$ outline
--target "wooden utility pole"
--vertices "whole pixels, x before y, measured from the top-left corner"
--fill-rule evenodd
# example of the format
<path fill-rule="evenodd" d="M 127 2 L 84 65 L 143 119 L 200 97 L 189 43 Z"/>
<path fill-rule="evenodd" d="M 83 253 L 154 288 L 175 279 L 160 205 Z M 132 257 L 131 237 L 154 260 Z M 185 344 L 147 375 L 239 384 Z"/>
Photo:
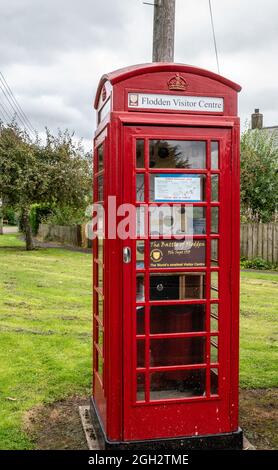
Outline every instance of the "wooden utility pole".
<path fill-rule="evenodd" d="M 153 62 L 174 62 L 174 50 L 175 28 L 175 0 L 154 0 L 154 11 L 153 34 Z"/>

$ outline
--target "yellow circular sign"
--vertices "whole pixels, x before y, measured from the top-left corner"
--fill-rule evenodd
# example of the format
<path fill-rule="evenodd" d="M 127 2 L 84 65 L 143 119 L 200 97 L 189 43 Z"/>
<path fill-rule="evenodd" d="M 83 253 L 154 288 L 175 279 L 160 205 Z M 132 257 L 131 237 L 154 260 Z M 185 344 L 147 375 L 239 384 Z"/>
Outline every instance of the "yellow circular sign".
<path fill-rule="evenodd" d="M 161 250 L 157 249 L 153 249 L 150 254 L 151 260 L 154 262 L 158 262 L 162 260 L 163 256 L 163 254 Z"/>

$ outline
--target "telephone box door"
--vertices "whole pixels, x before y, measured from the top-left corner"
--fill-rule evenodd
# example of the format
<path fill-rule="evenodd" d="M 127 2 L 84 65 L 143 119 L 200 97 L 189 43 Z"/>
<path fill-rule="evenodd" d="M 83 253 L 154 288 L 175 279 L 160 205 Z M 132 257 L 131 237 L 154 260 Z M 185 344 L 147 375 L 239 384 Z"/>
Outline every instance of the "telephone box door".
<path fill-rule="evenodd" d="M 123 440 L 135 440 L 224 433 L 231 431 L 230 408 L 230 387 L 231 303 L 230 280 L 231 252 L 231 129 L 225 128 L 157 127 L 124 126 L 123 193 L 124 210 L 122 216 L 129 214 L 131 232 L 123 241 L 123 297 L 124 301 L 123 326 L 124 331 L 123 358 L 124 363 Z"/>

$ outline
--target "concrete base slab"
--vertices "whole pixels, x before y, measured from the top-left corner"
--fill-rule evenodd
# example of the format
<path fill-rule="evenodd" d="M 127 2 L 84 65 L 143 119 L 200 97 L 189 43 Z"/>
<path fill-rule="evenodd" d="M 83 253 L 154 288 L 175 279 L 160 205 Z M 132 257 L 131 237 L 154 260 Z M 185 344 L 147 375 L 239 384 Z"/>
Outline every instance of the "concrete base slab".
<path fill-rule="evenodd" d="M 90 412 L 90 406 L 79 406 L 79 412 L 81 420 L 82 425 L 87 442 L 89 450 L 99 450 L 101 449 L 92 422 Z M 243 450 L 256 450 L 256 449 L 248 440 L 244 435 L 243 440 Z"/>
<path fill-rule="evenodd" d="M 243 450 L 256 450 L 256 447 L 250 443 L 246 437 L 244 435 L 243 438 Z"/>
<path fill-rule="evenodd" d="M 82 425 L 87 442 L 89 450 L 100 450 L 100 446 L 98 441 L 96 435 L 92 422 L 90 414 L 90 406 L 79 406 L 79 412 L 81 420 Z"/>

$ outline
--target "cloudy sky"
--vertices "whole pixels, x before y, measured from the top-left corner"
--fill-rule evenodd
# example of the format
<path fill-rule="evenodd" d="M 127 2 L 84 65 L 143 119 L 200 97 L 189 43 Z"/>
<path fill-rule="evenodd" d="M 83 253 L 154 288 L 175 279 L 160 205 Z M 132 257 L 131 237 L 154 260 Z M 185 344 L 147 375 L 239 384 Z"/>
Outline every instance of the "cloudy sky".
<path fill-rule="evenodd" d="M 152 34 L 153 6 L 144 5 L 142 0 L 0 0 L 0 68 L 18 101 L 35 128 L 41 132 L 46 125 L 54 132 L 60 127 L 75 130 L 77 136 L 82 137 L 87 148 L 90 144 L 95 126 L 95 117 L 92 103 L 99 78 L 104 73 L 130 64 L 150 62 L 152 55 Z M 264 115 L 264 125 L 278 125 L 278 87 L 277 83 L 278 69 L 278 0 L 212 0 L 221 74 L 242 85 L 243 89 L 240 95 L 240 114 L 243 127 L 256 106 Z M 176 0 L 176 34 L 175 61 L 199 66 L 217 72 L 209 12 L 208 0 Z M 0 89 L 0 104 L 8 105 Z"/>

